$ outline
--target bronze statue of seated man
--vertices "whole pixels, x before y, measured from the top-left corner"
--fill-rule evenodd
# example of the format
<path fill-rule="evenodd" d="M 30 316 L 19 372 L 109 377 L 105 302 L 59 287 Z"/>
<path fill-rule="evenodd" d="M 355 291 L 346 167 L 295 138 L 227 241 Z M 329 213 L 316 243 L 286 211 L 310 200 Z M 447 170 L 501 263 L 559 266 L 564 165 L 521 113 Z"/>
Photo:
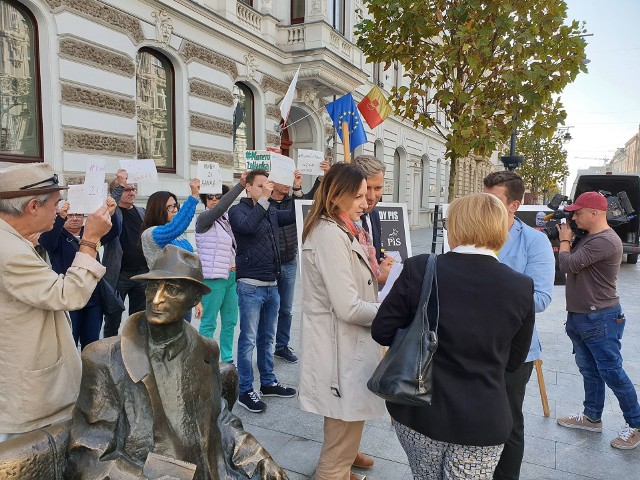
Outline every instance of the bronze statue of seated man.
<path fill-rule="evenodd" d="M 185 313 L 199 302 L 202 295 L 211 290 L 204 284 L 200 260 L 192 253 L 168 244 L 163 250 L 149 272 L 132 278 L 147 281 L 146 296 L 146 311 L 134 314 L 127 319 L 120 337 L 108 338 L 89 345 L 82 353 L 83 364 L 80 394 L 73 414 L 65 476 L 69 479 L 144 479 L 148 478 L 210 480 L 237 479 L 274 480 L 287 479 L 286 475 L 253 436 L 243 430 L 241 421 L 230 412 L 221 394 L 221 382 L 218 364 L 219 348 L 216 343 L 199 335 L 193 327 L 183 320 Z"/>

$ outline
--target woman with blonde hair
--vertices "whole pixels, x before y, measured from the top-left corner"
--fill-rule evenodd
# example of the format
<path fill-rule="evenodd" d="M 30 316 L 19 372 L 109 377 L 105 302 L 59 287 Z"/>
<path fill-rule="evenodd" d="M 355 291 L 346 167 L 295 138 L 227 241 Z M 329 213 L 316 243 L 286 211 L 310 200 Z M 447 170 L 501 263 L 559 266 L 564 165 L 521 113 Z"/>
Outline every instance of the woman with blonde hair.
<path fill-rule="evenodd" d="M 316 472 L 316 480 L 349 480 L 351 466 L 358 451 L 365 420 L 378 418 L 384 415 L 384 402 L 367 390 L 366 384 L 381 358 L 381 349 L 371 338 L 370 325 L 378 310 L 376 277 L 372 266 L 377 266 L 377 258 L 368 255 L 361 244 L 367 240 L 357 222 L 366 207 L 366 178 L 358 168 L 349 164 L 336 164 L 329 169 L 315 195 L 312 209 L 304 224 L 302 254 L 303 309 L 302 318 L 299 400 L 301 409 L 324 416 L 324 440 Z"/>
<path fill-rule="evenodd" d="M 490 194 L 478 193 L 454 200 L 449 207 L 446 225 L 451 251 L 437 257 L 436 272 L 439 314 L 438 327 L 438 347 L 433 359 L 433 398 L 430 406 L 414 407 L 387 402 L 387 409 L 393 419 L 397 435 L 406 453 L 415 479 L 491 479 L 505 442 L 511 432 L 512 420 L 505 385 L 505 371 L 513 371 L 524 363 L 529 349 L 534 322 L 533 283 L 531 279 L 500 263 L 496 254 L 508 237 L 507 209 L 498 198 Z M 372 337 L 383 346 L 391 345 L 397 331 L 410 326 L 415 314 L 429 255 L 420 255 L 406 260 L 402 272 L 383 303 L 372 325 Z"/>

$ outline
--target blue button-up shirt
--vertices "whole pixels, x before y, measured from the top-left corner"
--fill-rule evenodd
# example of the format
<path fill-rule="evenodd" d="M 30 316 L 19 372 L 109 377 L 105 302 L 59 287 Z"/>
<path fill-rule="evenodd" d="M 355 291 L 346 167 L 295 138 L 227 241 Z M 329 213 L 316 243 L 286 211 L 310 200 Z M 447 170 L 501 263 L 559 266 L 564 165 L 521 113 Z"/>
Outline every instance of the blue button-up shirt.
<path fill-rule="evenodd" d="M 514 223 L 510 229 L 508 239 L 498 254 L 498 259 L 513 269 L 530 277 L 534 283 L 534 304 L 536 313 L 544 311 L 551 302 L 555 273 L 555 261 L 551 244 L 544 234 L 527 225 L 516 217 Z M 531 346 L 526 361 L 528 362 L 541 358 L 541 347 L 536 328 L 534 327 Z"/>

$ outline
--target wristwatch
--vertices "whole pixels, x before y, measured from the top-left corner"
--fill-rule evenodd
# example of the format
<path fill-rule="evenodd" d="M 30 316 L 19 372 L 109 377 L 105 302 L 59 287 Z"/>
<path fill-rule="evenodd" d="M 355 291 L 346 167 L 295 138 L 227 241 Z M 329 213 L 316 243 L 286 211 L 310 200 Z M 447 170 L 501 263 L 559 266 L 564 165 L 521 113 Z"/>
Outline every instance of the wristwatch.
<path fill-rule="evenodd" d="M 295 191 L 301 191 L 302 189 L 302 187 L 292 187 L 292 190 Z"/>
<path fill-rule="evenodd" d="M 82 245 L 87 246 L 96 250 L 97 251 L 99 250 L 101 246 L 101 242 L 100 241 L 96 242 L 91 242 L 87 240 L 83 239 L 81 239 L 79 243 L 79 245 L 84 246 Z"/>

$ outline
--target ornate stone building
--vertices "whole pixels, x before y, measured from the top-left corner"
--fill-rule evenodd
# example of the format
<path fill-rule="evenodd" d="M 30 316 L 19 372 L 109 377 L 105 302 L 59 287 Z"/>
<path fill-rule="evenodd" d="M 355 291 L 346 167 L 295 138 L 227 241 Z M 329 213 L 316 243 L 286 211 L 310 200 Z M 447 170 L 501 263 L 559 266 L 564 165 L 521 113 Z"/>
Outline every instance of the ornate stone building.
<path fill-rule="evenodd" d="M 367 64 L 354 39 L 355 12 L 362 7 L 361 0 L 119 0 L 0 0 L 0 165 L 25 161 L 47 161 L 68 180 L 81 178 L 90 157 L 106 158 L 107 171 L 113 176 L 121 159 L 154 158 L 160 174 L 160 183 L 139 185 L 139 202 L 158 189 L 170 190 L 181 196 L 188 195 L 188 178 L 195 176 L 197 160 L 219 161 L 228 184 L 244 166 L 244 149 L 279 148 L 295 159 L 299 148 L 321 150 L 339 161 L 343 153 L 324 105 L 350 91 L 358 102 L 375 83 L 387 90 L 403 81 L 401 65 L 384 70 L 380 65 Z M 411 227 L 429 226 L 435 204 L 447 202 L 449 177 L 443 139 L 434 131 L 421 131 L 393 116 L 368 133 L 368 143 L 354 152 L 376 155 L 387 164 L 384 201 L 407 202 Z M 465 159 L 459 173 L 457 195 L 476 190 L 487 167 L 481 160 Z M 300 69 L 296 95 L 286 128 L 281 131 L 279 105 L 299 65 Z M 436 112 L 442 127 L 446 128 L 444 117 Z"/>

